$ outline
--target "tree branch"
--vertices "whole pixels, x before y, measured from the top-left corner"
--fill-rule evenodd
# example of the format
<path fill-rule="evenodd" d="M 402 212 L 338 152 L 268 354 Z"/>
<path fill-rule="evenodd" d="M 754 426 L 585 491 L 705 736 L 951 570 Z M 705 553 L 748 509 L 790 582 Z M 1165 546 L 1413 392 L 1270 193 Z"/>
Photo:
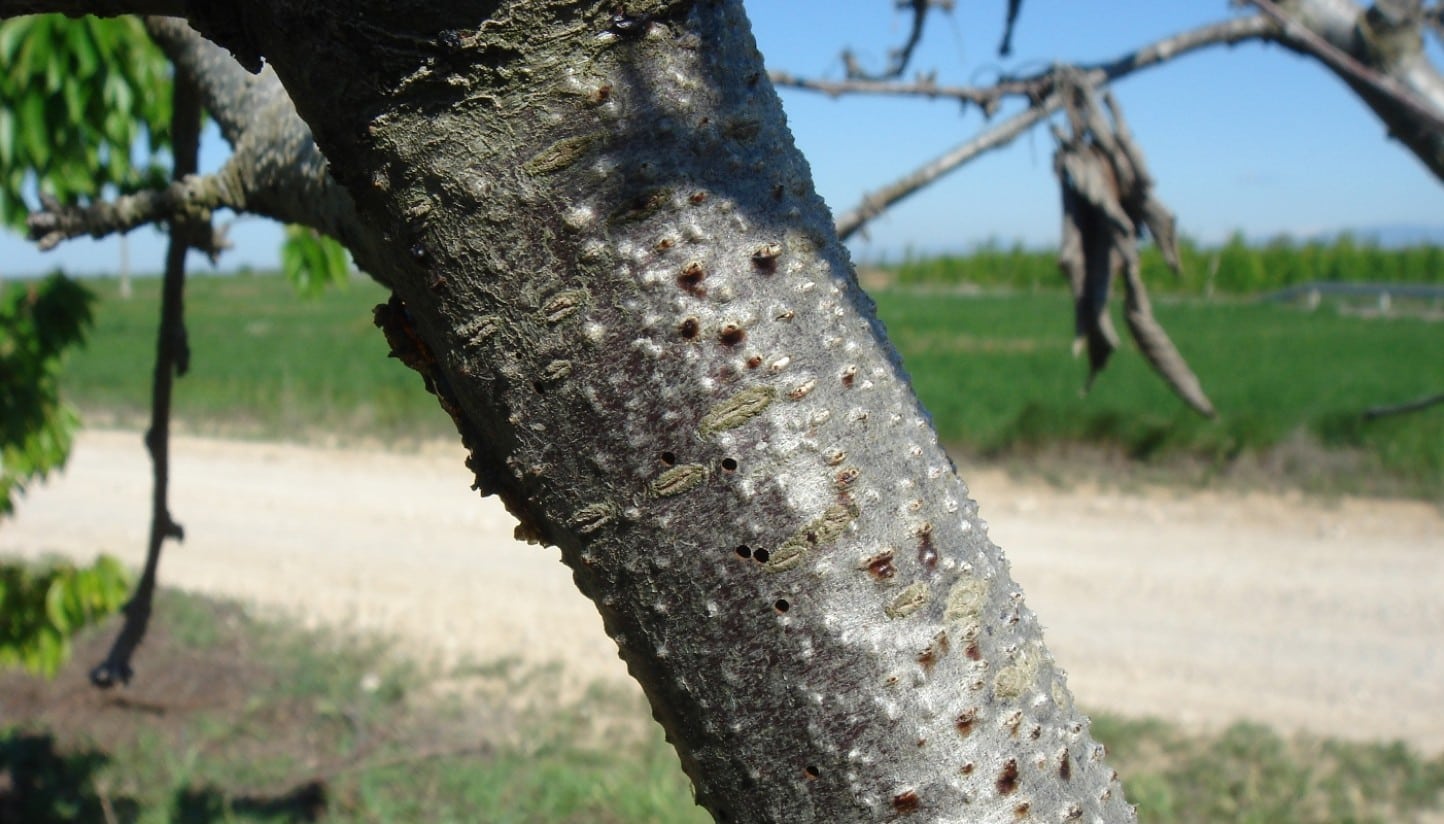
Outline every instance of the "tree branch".
<path fill-rule="evenodd" d="M 1079 67 L 1057 66 L 1031 77 L 1009 81 L 994 87 L 999 94 L 1024 95 L 1037 101 L 1032 107 L 925 164 L 891 184 L 864 195 L 859 204 L 839 217 L 836 222 L 838 234 L 845 240 L 887 209 L 981 154 L 1006 145 L 1060 108 L 1065 101 L 1058 89 L 1065 76 L 1091 88 L 1098 88 L 1136 72 L 1207 47 L 1272 36 L 1276 28 L 1273 22 L 1260 15 L 1225 21 L 1174 35 L 1108 62 Z M 955 96 L 966 101 L 982 98 L 990 89 L 968 89 L 965 96 L 936 94 L 932 96 Z M 846 91 L 876 91 L 859 88 Z"/>
<path fill-rule="evenodd" d="M 50 201 L 29 217 L 30 236 L 46 250 L 69 238 L 85 235 L 100 237 L 193 214 L 224 208 L 309 227 L 341 241 L 352 253 L 358 264 L 384 283 L 385 266 L 374 265 L 381 239 L 360 225 L 350 194 L 329 175 L 326 161 L 272 70 L 252 75 L 222 49 L 204 38 L 182 20 L 170 18 L 147 18 L 147 30 L 175 65 L 196 79 L 203 107 L 212 115 L 235 152 L 214 176 L 185 176 L 161 190 L 147 191 L 89 204 L 65 206 Z M 223 246 L 219 239 L 201 247 L 213 255 Z"/>
<path fill-rule="evenodd" d="M 153 486 L 151 523 L 145 567 L 134 594 L 124 609 L 125 621 L 105 660 L 89 673 L 94 686 L 105 688 L 129 682 L 132 674 L 131 660 L 147 630 L 152 607 L 161 550 L 166 539 L 183 540 L 183 528 L 174 521 L 168 507 L 169 453 L 169 423 L 174 379 L 188 372 L 189 352 L 183 309 L 186 255 L 194 239 L 212 235 L 208 213 L 203 219 L 193 214 L 181 214 L 172 220 L 163 288 L 152 394 L 152 420 L 145 439 L 153 464 Z M 201 106 L 198 92 L 186 71 L 178 69 L 175 77 L 172 118 L 173 176 L 178 179 L 195 176 L 198 161 Z"/>
<path fill-rule="evenodd" d="M 209 213 L 220 208 L 239 209 L 224 169 L 219 174 L 206 176 L 190 175 L 175 181 L 163 189 L 143 191 L 111 200 L 78 205 L 64 205 L 42 195 L 42 209 L 32 213 L 27 220 L 30 238 L 44 252 L 69 239 L 87 235 L 98 238 L 125 233 L 140 226 L 168 222 Z M 209 239 L 200 238 L 196 246 L 214 258 L 226 246 L 221 233 L 213 233 Z"/>
<path fill-rule="evenodd" d="M 1276 41 L 1296 52 L 1317 59 L 1347 83 L 1387 126 L 1390 136 L 1400 140 L 1438 178 L 1444 182 L 1444 76 L 1431 64 L 1423 47 L 1424 16 L 1392 13 L 1379 3 L 1366 11 L 1350 0 L 1297 0 L 1286 10 L 1270 0 L 1248 0 L 1280 23 Z"/>
<path fill-rule="evenodd" d="M 950 12 L 953 6 L 952 0 L 897 0 L 897 7 L 910 9 L 912 13 L 912 21 L 908 37 L 903 46 L 890 52 L 888 68 L 878 74 L 872 74 L 863 69 L 851 50 L 844 51 L 842 57 L 848 78 L 862 80 L 881 80 L 899 77 L 906 69 L 917 46 L 921 40 L 924 29 L 927 12 L 934 6 Z"/>

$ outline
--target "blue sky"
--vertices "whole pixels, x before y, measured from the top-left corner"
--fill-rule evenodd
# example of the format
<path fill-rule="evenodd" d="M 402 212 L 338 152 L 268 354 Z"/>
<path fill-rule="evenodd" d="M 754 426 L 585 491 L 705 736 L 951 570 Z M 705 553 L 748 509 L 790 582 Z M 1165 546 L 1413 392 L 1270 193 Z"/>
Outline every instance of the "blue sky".
<path fill-rule="evenodd" d="M 1125 79 L 1114 88 L 1158 183 L 1158 192 L 1178 215 L 1184 231 L 1208 243 L 1240 228 L 1252 237 L 1405 224 L 1428 226 L 1444 225 L 1444 188 L 1405 150 L 1385 139 L 1384 129 L 1344 86 L 1318 65 L 1279 48 L 1251 44 L 1194 54 Z M 996 57 L 1006 2 L 969 0 L 950 15 L 934 14 L 912 69 L 936 70 L 940 83 L 982 83 L 1002 71 L 1027 71 L 1057 60 L 1089 62 L 1112 58 L 1161 36 L 1234 14 L 1226 0 L 1133 2 L 1118 0 L 1026 0 L 1009 60 Z M 1058 232 L 1058 190 L 1051 171 L 1051 136 L 1037 128 L 1008 148 L 975 161 L 881 217 L 853 247 L 859 258 L 898 257 L 905 250 L 961 250 L 988 238 L 1052 245 Z M 837 100 L 799 92 L 782 93 L 790 124 L 828 204 L 839 211 L 926 160 L 966 140 L 984 124 L 981 113 L 946 102 L 849 97 Z M 840 50 L 850 46 L 869 67 L 879 68 L 907 32 L 908 17 L 894 13 L 892 0 L 773 0 L 748 4 L 756 36 L 770 67 L 800 75 L 841 79 Z M 79 274 L 116 270 L 119 242 L 75 241 L 42 256 L 15 235 L 0 237 L 0 277 L 62 267 Z M 236 246 L 221 266 L 275 266 L 280 231 L 261 219 L 245 218 L 230 230 Z M 129 255 L 133 272 L 158 271 L 163 255 L 159 233 L 144 228 L 130 234 Z M 212 133 L 205 142 L 203 165 L 215 167 L 226 148 Z"/>

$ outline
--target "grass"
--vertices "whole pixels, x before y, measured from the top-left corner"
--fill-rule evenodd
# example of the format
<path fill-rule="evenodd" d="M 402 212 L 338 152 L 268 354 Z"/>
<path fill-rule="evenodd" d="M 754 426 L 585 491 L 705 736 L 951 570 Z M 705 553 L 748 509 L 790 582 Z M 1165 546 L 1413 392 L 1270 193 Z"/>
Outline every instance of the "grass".
<path fill-rule="evenodd" d="M 0 821 L 265 822 L 329 821 L 526 822 L 704 822 L 675 758 L 636 697 L 599 690 L 570 703 L 548 691 L 554 677 L 502 662 L 441 673 L 407 662 L 383 643 L 259 619 L 235 604 L 165 591 L 140 659 L 138 680 L 122 695 L 100 694 L 84 684 L 84 671 L 114 631 L 114 624 L 81 637 L 77 656 L 54 683 L 7 672 L 0 679 Z M 1257 726 L 1237 726 L 1216 735 L 1191 734 L 1159 721 L 1129 721 L 1104 715 L 1093 726 L 1145 822 L 1393 822 L 1444 814 L 1444 757 L 1425 759 L 1398 744 L 1374 745 L 1284 738 Z"/>
<path fill-rule="evenodd" d="M 12 672 L 0 674 L 0 821 L 169 822 L 413 821 L 444 822 L 699 822 L 707 820 L 695 807 L 675 755 L 645 718 L 639 697 L 598 692 L 568 703 L 549 690 L 546 673 L 501 666 L 437 673 L 398 657 L 387 644 L 254 617 L 235 604 L 165 591 L 138 662 L 137 680 L 120 695 L 96 692 L 83 679 L 117 626 L 114 622 L 79 639 L 77 655 L 53 683 Z M 637 722 L 607 730 L 603 747 L 603 721 L 621 717 Z"/>
<path fill-rule="evenodd" d="M 1111 448 L 1138 462 L 1192 461 L 1221 472 L 1236 461 L 1288 460 L 1291 450 L 1301 465 L 1282 467 L 1290 482 L 1342 490 L 1377 490 L 1436 497 L 1444 493 L 1444 408 L 1366 423 L 1360 414 L 1368 408 L 1444 391 L 1444 324 L 1415 317 L 1371 319 L 1326 309 L 1313 312 L 1273 304 L 1184 302 L 1157 306 L 1158 316 L 1193 367 L 1221 414 L 1207 421 L 1183 407 L 1131 347 L 1120 348 L 1087 397 L 1079 397 L 1087 366 L 1069 356 L 1072 311 L 1066 294 L 968 296 L 891 291 L 878 294 L 879 311 L 945 441 L 986 457 L 1011 457 L 1079 443 Z"/>
<path fill-rule="evenodd" d="M 1314 489 L 1444 497 L 1444 408 L 1365 423 L 1363 409 L 1444 391 L 1444 324 L 1417 317 L 1368 318 L 1327 309 L 1311 312 L 1273 304 L 1188 302 L 1160 304 L 1156 312 L 1192 364 L 1221 414 L 1209 422 L 1184 409 L 1129 345 L 1120 350 L 1087 397 L 1079 397 L 1086 367 L 1069 356 L 1072 311 L 1064 293 L 970 296 L 892 290 L 877 293 L 879 309 L 944 440 L 969 454 L 1002 459 L 1029 458 L 1086 444 L 1124 457 L 1134 466 L 1184 464 L 1202 469 L 1201 478 L 1241 465 L 1272 467 L 1273 474 Z M 382 335 L 371 325 L 371 308 L 386 298 L 381 288 L 366 280 L 308 301 L 278 277 L 197 277 L 187 287 L 192 370 L 177 386 L 176 417 L 184 429 L 244 436 L 388 441 L 455 435 L 450 423 L 414 374 L 387 355 Z M 62 390 L 94 421 L 139 425 L 145 421 L 159 281 L 139 279 L 132 300 L 118 299 L 116 281 L 99 281 L 98 324 L 88 348 L 71 359 Z"/>

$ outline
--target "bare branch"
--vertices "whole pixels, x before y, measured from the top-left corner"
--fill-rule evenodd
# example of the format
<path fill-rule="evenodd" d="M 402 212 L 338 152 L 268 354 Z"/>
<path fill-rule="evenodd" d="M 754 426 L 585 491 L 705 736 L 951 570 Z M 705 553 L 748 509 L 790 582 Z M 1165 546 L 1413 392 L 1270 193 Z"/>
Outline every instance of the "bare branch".
<path fill-rule="evenodd" d="M 1007 8 L 1004 33 L 999 48 L 999 56 L 1006 57 L 1011 55 L 1012 48 L 1011 43 L 1015 25 L 1023 0 L 1009 0 Z"/>
<path fill-rule="evenodd" d="M 953 6 L 952 0 L 897 0 L 897 7 L 910 9 L 913 16 L 908 38 L 903 46 L 890 52 L 888 68 L 877 74 L 870 73 L 863 69 L 852 52 L 848 50 L 844 51 L 842 57 L 848 78 L 862 80 L 882 80 L 900 77 L 907 67 L 924 31 L 926 15 L 930 8 L 935 6 L 950 12 Z"/>
<path fill-rule="evenodd" d="M 1085 85 L 1100 87 L 1138 71 L 1207 47 L 1270 36 L 1277 28 L 1273 22 L 1259 15 L 1225 21 L 1174 35 L 1108 62 L 1077 68 L 1057 66 L 1029 79 L 1020 79 L 995 88 L 1009 88 L 1008 94 L 1026 94 L 1037 101 L 1033 107 L 923 165 L 894 183 L 864 195 L 860 203 L 837 219 L 835 227 L 844 240 L 888 208 L 983 153 L 1004 146 L 1060 108 L 1065 100 L 1056 90 L 1061 78 L 1069 74 Z"/>
<path fill-rule="evenodd" d="M 1289 15 L 1271 0 L 1246 0 L 1264 14 L 1278 23 L 1281 30 L 1281 41 L 1317 59 L 1358 89 L 1362 95 L 1367 91 L 1387 98 L 1431 129 L 1444 133 L 1444 114 L 1432 108 L 1413 91 L 1397 79 L 1374 67 L 1367 66 L 1348 51 L 1334 44 Z M 1397 37 L 1409 37 L 1408 32 L 1396 29 L 1411 28 L 1417 36 L 1420 20 L 1408 21 L 1388 21 L 1400 24 L 1390 35 Z M 1379 54 L 1380 64 L 1395 61 L 1400 55 Z"/>
<path fill-rule="evenodd" d="M 150 190 L 84 205 L 63 205 L 47 197 L 42 197 L 43 209 L 32 213 L 27 220 L 30 238 L 42 250 L 50 250 L 65 240 L 86 235 L 97 238 L 124 233 L 140 226 L 161 223 L 186 217 L 199 217 L 221 208 L 237 208 L 224 168 L 220 174 L 207 176 L 189 175 L 160 190 Z M 201 238 L 197 247 L 214 258 L 225 246 L 223 237 L 213 232 L 209 239 Z"/>
<path fill-rule="evenodd" d="M 167 253 L 153 381 L 151 424 L 145 439 L 153 464 L 153 484 L 151 524 L 145 565 L 134 594 L 124 608 L 125 620 L 105 660 L 91 671 L 90 682 L 104 689 L 130 680 L 132 672 L 131 659 L 148 629 L 162 548 L 167 539 L 183 541 L 183 529 L 173 518 L 168 507 L 169 455 L 169 428 L 174 379 L 188 372 L 190 354 L 184 320 L 183 303 L 187 253 L 193 238 L 211 234 L 208 211 L 203 217 L 181 213 L 171 221 L 171 235 Z M 186 71 L 177 70 L 171 122 L 175 163 L 173 174 L 177 179 L 194 176 L 197 169 L 202 109 L 197 89 Z"/>

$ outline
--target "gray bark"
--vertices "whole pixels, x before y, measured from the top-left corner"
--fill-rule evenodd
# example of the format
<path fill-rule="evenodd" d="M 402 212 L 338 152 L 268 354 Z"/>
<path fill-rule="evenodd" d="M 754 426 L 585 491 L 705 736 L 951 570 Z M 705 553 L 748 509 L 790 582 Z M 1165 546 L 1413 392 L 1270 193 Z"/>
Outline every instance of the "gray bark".
<path fill-rule="evenodd" d="M 398 295 L 378 316 L 402 359 L 421 370 L 459 426 L 479 489 L 501 494 L 529 537 L 559 545 L 675 744 L 701 802 L 721 821 L 998 820 L 1125 820 L 1133 816 L 1041 640 L 1040 631 L 910 389 L 816 197 L 736 3 L 657 3 L 615 19 L 612 4 L 510 3 L 487 13 L 458 4 L 254 4 L 240 5 L 233 51 L 266 56 L 355 204 L 358 222 L 386 242 L 370 262 Z"/>

